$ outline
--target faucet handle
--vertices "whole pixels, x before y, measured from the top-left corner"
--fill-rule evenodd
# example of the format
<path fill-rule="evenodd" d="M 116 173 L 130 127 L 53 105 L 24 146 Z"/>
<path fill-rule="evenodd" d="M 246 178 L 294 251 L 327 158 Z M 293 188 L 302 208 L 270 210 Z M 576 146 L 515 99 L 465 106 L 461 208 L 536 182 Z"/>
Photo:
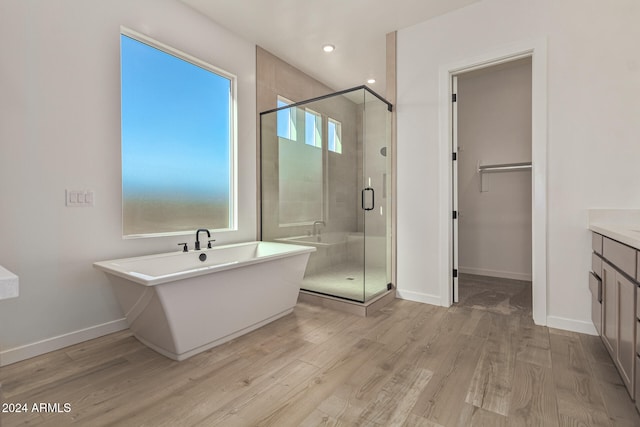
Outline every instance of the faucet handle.
<path fill-rule="evenodd" d="M 210 249 L 212 248 L 212 243 L 210 242 L 215 242 L 216 240 L 214 239 L 210 239 L 212 240 L 208 240 L 207 248 Z"/>
<path fill-rule="evenodd" d="M 183 245 L 183 252 L 188 252 L 188 245 L 185 241 L 185 243 L 178 243 L 179 247 L 181 245 Z"/>

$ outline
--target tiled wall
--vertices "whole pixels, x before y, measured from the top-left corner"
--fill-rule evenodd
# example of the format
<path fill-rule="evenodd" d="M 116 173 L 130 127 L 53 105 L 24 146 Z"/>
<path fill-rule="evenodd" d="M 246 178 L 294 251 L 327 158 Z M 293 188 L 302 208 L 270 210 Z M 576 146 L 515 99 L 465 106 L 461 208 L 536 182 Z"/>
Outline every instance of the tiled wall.
<path fill-rule="evenodd" d="M 262 116 L 262 141 L 257 141 L 262 150 L 261 166 L 268 173 L 262 174 L 263 210 L 270 214 L 263 216 L 261 225 L 263 238 L 283 237 L 308 234 L 311 230 L 310 220 L 300 225 L 289 225 L 296 218 L 309 218 L 312 212 L 317 212 L 316 219 L 326 221 L 325 232 L 357 232 L 358 223 L 357 216 L 361 214 L 359 206 L 359 195 L 361 167 L 357 160 L 358 150 L 358 104 L 342 96 L 336 96 L 314 103 L 308 107 L 323 115 L 323 134 L 326 134 L 326 116 L 342 122 L 342 154 L 335 153 L 304 145 L 304 117 L 298 119 L 298 141 L 279 139 L 276 135 L 276 114 Z M 258 47 L 256 60 L 257 72 L 257 113 L 276 108 L 278 94 L 294 102 L 298 102 L 332 93 L 331 89 L 264 50 Z M 319 192 L 317 182 L 318 166 L 321 170 L 323 183 L 322 207 L 314 196 L 308 197 L 308 192 Z M 280 161 L 290 158 L 295 155 L 298 165 L 280 168 Z M 289 200 L 283 200 L 279 192 L 281 188 L 288 188 Z M 306 194 L 295 197 L 296 186 Z M 289 211 L 280 215 L 280 209 L 286 207 Z M 322 157 L 320 166 L 317 154 Z"/>

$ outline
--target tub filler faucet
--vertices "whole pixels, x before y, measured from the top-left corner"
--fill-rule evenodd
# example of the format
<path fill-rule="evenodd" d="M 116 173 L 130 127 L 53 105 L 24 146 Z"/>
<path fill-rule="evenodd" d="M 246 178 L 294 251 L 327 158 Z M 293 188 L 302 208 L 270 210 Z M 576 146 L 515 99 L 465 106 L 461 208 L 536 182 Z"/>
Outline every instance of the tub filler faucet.
<path fill-rule="evenodd" d="M 211 242 L 215 241 L 215 239 L 210 239 L 211 235 L 208 229 L 198 229 L 196 232 L 195 250 L 199 250 L 201 249 L 199 237 L 199 233 L 202 232 L 206 232 L 207 236 L 209 239 L 207 244 L 207 248 L 211 248 L 212 247 Z"/>
<path fill-rule="evenodd" d="M 318 230 L 318 225 L 322 225 L 324 228 L 326 225 L 327 224 L 323 221 L 319 220 L 318 221 L 314 221 L 312 230 L 313 234 L 313 236 L 316 236 L 320 234 Z"/>

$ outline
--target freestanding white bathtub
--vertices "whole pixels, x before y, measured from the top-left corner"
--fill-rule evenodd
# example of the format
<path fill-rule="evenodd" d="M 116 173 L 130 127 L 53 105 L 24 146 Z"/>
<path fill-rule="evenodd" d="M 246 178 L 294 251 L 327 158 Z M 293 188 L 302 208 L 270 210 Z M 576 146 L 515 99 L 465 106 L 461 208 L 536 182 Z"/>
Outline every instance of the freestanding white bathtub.
<path fill-rule="evenodd" d="M 317 250 L 313 247 L 269 242 L 251 242 L 217 247 L 199 251 L 177 252 L 93 263 L 94 267 L 106 272 L 133 334 L 145 345 L 174 360 L 182 360 L 251 331 L 291 312 L 296 304 L 300 287 L 310 253 Z"/>

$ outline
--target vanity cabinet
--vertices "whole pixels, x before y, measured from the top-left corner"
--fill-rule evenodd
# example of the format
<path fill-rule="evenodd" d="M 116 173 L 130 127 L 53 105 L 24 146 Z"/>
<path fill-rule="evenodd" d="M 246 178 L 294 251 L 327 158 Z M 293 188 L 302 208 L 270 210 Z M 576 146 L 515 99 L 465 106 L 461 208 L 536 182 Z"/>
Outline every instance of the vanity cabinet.
<path fill-rule="evenodd" d="M 594 238 L 594 255 L 598 255 L 598 260 L 592 263 L 592 270 L 600 268 L 602 296 L 600 308 L 601 320 L 597 318 L 596 300 L 592 299 L 592 313 L 596 314 L 594 325 L 601 322 L 599 333 L 618 370 L 631 397 L 636 399 L 636 389 L 640 388 L 640 384 L 636 384 L 636 365 L 640 364 L 639 354 L 640 344 L 637 339 L 638 315 L 640 308 L 637 301 L 640 297 L 637 290 L 638 285 L 636 280 L 638 255 L 637 250 L 606 237 L 602 238 L 602 249 L 600 254 Z M 594 286 L 590 280 L 590 286 L 592 295 Z M 593 270 L 591 274 L 596 276 L 597 272 Z"/>

